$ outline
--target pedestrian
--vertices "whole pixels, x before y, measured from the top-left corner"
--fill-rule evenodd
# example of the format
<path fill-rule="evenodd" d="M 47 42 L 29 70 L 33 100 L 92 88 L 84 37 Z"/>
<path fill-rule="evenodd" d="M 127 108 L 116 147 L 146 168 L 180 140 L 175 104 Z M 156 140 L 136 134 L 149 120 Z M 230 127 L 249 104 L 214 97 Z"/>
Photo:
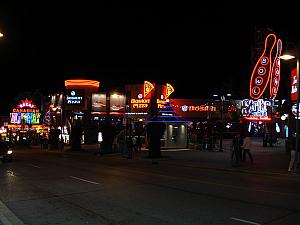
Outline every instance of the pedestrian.
<path fill-rule="evenodd" d="M 42 150 L 44 147 L 44 137 L 42 136 L 40 136 L 40 146 Z"/>
<path fill-rule="evenodd" d="M 293 136 L 291 139 L 291 153 L 290 151 L 291 156 L 289 164 L 288 171 L 291 172 L 293 170 L 295 161 L 296 145 L 296 138 Z"/>
<path fill-rule="evenodd" d="M 138 153 L 139 152 L 141 152 L 142 145 L 142 141 L 140 135 L 138 135 L 136 141 L 136 145 Z"/>
<path fill-rule="evenodd" d="M 240 135 L 238 134 L 234 136 L 232 140 L 232 147 L 231 158 L 232 166 L 239 166 L 241 158 L 241 152 L 240 154 L 241 149 L 240 142 Z"/>
<path fill-rule="evenodd" d="M 252 142 L 250 137 L 249 136 L 245 136 L 243 140 L 243 144 L 242 146 L 243 152 L 243 156 L 242 160 L 245 161 L 246 161 L 246 156 L 247 154 L 252 164 L 254 162 L 253 159 L 251 152 L 250 152 L 252 148 Z"/>
<path fill-rule="evenodd" d="M 134 147 L 132 135 L 130 134 L 127 138 L 126 142 L 127 144 L 128 153 L 128 157 L 126 158 L 131 159 L 133 158 L 133 149 Z"/>

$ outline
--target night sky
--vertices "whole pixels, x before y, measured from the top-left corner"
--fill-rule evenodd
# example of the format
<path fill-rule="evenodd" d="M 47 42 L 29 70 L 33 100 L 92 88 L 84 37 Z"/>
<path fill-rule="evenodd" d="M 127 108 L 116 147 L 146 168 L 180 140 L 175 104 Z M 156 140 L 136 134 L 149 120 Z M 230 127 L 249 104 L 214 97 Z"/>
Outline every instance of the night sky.
<path fill-rule="evenodd" d="M 205 5 L 186 3 L 159 4 L 139 3 L 129 3 L 121 1 L 86 3 L 87 1 L 71 1 L 66 3 L 48 1 L 48 3 L 30 3 L 24 2 L 0 4 L 0 30 L 5 36 L 0 42 L 0 71 L 1 75 L 0 110 L 0 115 L 7 112 L 7 106 L 17 94 L 23 91 L 32 91 L 39 89 L 46 94 L 64 90 L 64 79 L 78 78 L 93 79 L 100 81 L 100 92 L 109 88 L 122 89 L 124 84 L 139 83 L 148 80 L 157 83 L 170 83 L 175 87 L 174 98 L 207 98 L 218 92 L 232 92 L 238 99 L 241 95 L 248 97 L 248 84 L 251 74 L 251 47 L 254 43 L 255 28 L 271 28 L 275 34 L 283 40 L 283 45 L 300 40 L 300 24 L 296 18 L 293 8 L 288 10 L 281 7 L 281 12 L 274 6 L 272 10 L 256 10 L 256 5 L 237 5 L 213 2 Z M 289 20 L 283 17 L 289 15 Z"/>

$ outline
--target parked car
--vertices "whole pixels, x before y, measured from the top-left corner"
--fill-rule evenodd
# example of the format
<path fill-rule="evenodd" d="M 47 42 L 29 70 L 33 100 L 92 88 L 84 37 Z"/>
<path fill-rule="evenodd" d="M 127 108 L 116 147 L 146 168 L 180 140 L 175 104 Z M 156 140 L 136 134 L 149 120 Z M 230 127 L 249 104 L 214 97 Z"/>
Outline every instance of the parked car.
<path fill-rule="evenodd" d="M 0 141 L 0 159 L 4 162 L 11 162 L 13 158 L 13 153 L 12 146 L 8 143 L 4 141 Z"/>

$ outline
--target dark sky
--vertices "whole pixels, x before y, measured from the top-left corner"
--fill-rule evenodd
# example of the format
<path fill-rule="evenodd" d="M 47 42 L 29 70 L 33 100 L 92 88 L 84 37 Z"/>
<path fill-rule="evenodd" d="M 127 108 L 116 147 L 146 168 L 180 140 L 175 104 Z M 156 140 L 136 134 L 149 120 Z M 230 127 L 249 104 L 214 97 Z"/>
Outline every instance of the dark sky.
<path fill-rule="evenodd" d="M 51 1 L 30 3 L 21 1 L 16 3 L 0 3 L 0 31 L 6 35 L 0 42 L 0 71 L 1 75 L 0 110 L 0 116 L 9 103 L 19 92 L 39 89 L 46 94 L 64 90 L 64 80 L 75 78 L 95 79 L 101 82 L 99 92 L 108 88 L 122 88 L 125 83 L 140 83 L 147 80 L 157 83 L 170 83 L 176 88 L 173 97 L 180 98 L 205 98 L 220 90 L 233 92 L 238 98 L 241 94 L 248 96 L 248 89 L 244 89 L 251 76 L 250 59 L 251 55 L 250 50 L 254 42 L 255 28 L 270 27 L 283 41 L 283 45 L 291 41 L 300 40 L 300 27 L 292 8 L 288 10 L 281 7 L 265 8 L 256 9 L 256 5 L 232 5 L 214 2 L 201 5 L 181 2 L 164 4 L 160 3 L 129 3 L 125 1 L 94 2 L 83 1 L 57 2 Z M 285 14 L 291 16 L 291 22 L 284 18 Z"/>

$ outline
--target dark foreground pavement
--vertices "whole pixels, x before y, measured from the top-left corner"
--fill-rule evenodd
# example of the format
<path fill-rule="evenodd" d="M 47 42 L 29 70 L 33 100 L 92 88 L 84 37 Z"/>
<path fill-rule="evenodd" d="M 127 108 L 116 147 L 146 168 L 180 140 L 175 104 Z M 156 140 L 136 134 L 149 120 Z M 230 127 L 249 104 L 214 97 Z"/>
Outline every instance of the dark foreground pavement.
<path fill-rule="evenodd" d="M 15 150 L 15 160 L 11 163 L 0 165 L 0 225 L 79 225 L 83 224 L 104 225 L 240 225 L 250 224 L 258 225 L 262 224 L 277 225 L 298 225 L 300 220 L 300 174 L 288 172 L 289 156 L 285 151 L 284 141 L 273 147 L 262 147 L 262 140 L 254 139 L 254 147 L 252 151 L 254 159 L 254 165 L 247 161 L 237 166 L 232 166 L 230 158 L 230 140 L 224 140 L 224 152 L 183 149 L 163 150 L 161 158 L 154 160 L 147 158 L 147 150 L 134 154 L 133 159 L 128 159 L 126 154 L 115 153 L 100 155 L 93 154 L 98 150 L 98 145 L 83 145 L 83 151 L 70 151 L 68 145 L 62 150 L 44 150 L 35 145 L 29 149 L 21 148 Z"/>

